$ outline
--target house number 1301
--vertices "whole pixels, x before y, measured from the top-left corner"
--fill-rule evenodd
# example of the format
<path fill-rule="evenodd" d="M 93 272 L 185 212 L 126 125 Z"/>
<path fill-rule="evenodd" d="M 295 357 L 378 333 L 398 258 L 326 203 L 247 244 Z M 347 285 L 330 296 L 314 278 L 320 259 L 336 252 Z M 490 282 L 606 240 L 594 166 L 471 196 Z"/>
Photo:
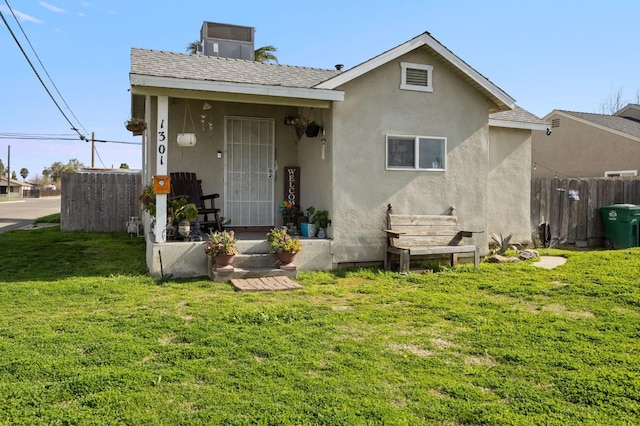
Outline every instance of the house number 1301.
<path fill-rule="evenodd" d="M 160 164 L 163 165 L 164 163 L 164 155 L 166 151 L 166 146 L 164 143 L 160 143 L 158 146 L 158 152 L 160 155 Z M 158 132 L 158 141 L 160 142 L 164 142 L 166 139 L 166 137 L 164 129 L 164 120 L 161 121 L 160 129 Z"/>

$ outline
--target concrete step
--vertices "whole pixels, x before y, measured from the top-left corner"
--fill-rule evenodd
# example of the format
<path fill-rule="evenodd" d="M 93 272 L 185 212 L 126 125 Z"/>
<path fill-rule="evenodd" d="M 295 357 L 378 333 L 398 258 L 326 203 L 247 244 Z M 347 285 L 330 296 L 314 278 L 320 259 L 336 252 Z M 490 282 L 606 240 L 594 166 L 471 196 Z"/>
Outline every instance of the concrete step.
<path fill-rule="evenodd" d="M 283 276 L 293 278 L 297 277 L 297 268 L 293 265 L 287 265 L 284 269 L 280 269 L 280 263 L 276 255 L 272 253 L 267 253 L 247 254 L 243 253 L 235 256 L 233 263 L 230 267 L 220 268 L 216 268 L 214 257 L 208 255 L 208 261 L 207 268 L 209 277 L 216 282 L 224 282 L 232 279 L 247 278 L 274 277 Z"/>
<path fill-rule="evenodd" d="M 247 254 L 246 252 L 242 252 L 236 255 L 233 262 L 233 266 L 236 268 L 244 268 L 248 269 L 255 268 L 276 268 L 280 265 L 276 254 L 272 253 L 265 253 Z"/>

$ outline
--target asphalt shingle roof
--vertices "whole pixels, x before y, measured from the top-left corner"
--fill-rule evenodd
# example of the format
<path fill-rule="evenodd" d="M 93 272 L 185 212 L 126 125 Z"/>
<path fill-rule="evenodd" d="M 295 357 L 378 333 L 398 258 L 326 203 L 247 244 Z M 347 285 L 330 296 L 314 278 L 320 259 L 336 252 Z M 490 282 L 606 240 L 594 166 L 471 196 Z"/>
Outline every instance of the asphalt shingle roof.
<path fill-rule="evenodd" d="M 516 105 L 514 109 L 509 111 L 506 111 L 490 114 L 490 119 L 499 120 L 518 122 L 536 124 L 549 125 L 549 123 L 520 107 Z"/>
<path fill-rule="evenodd" d="M 609 115 L 569 111 L 559 110 L 558 111 L 595 124 L 628 134 L 633 137 L 640 138 L 640 124 L 639 122 L 621 117 Z"/>
<path fill-rule="evenodd" d="M 238 59 L 222 58 L 200 55 L 193 55 L 145 49 L 131 48 L 131 74 L 182 79 L 263 85 L 302 88 L 312 88 L 318 84 L 340 73 L 341 71 L 312 68 L 268 64 Z"/>

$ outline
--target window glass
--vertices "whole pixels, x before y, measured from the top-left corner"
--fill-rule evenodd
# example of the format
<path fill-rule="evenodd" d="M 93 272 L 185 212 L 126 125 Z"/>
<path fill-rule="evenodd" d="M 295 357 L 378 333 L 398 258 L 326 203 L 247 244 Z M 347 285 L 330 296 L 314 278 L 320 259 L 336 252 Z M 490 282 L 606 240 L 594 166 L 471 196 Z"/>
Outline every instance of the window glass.
<path fill-rule="evenodd" d="M 388 135 L 386 139 L 386 151 L 387 169 L 424 170 L 442 170 L 446 169 L 446 138 L 442 137 L 432 137 L 394 136 Z"/>
<path fill-rule="evenodd" d="M 444 157 L 444 145 L 442 139 L 426 138 L 418 138 L 419 156 L 419 168 L 425 169 L 429 168 L 436 169 L 443 169 L 444 165 L 443 161 Z"/>
<path fill-rule="evenodd" d="M 413 168 L 415 163 L 415 154 L 414 139 L 392 137 L 388 138 L 387 148 L 388 168 Z"/>

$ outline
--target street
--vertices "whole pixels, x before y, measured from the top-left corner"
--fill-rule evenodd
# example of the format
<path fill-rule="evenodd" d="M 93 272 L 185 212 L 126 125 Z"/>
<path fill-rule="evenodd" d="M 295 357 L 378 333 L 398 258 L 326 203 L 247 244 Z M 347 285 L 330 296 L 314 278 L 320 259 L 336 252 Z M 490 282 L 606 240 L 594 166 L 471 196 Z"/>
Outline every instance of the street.
<path fill-rule="evenodd" d="M 60 197 L 55 198 L 46 198 L 38 199 L 26 198 L 9 201 L 4 200 L 0 201 L 0 232 L 3 232 L 23 227 L 32 224 L 34 219 L 56 213 L 60 213 Z"/>

